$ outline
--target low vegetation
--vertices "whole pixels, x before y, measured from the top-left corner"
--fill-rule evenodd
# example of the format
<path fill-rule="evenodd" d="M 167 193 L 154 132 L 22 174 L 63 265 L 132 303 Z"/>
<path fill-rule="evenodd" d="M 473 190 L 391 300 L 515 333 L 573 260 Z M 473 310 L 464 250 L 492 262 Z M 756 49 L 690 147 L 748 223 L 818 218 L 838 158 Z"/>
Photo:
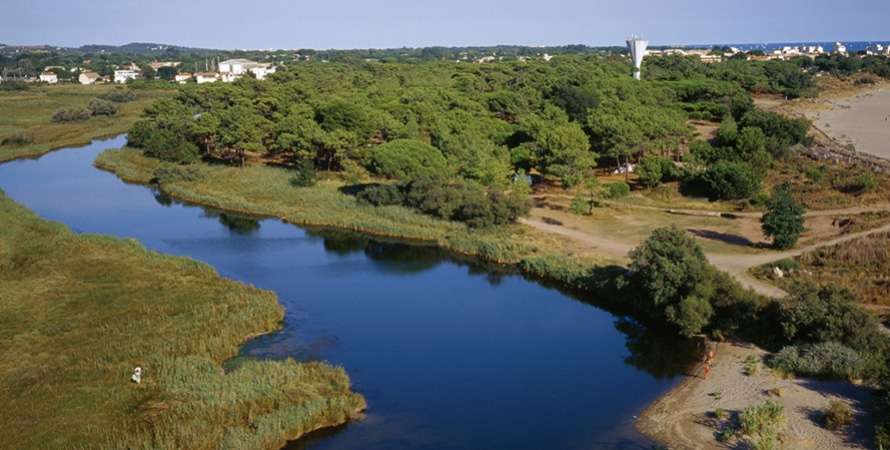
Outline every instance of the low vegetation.
<path fill-rule="evenodd" d="M 0 423 L 0 448 L 66 447 L 153 448 L 274 448 L 315 428 L 340 423 L 364 408 L 363 398 L 349 391 L 349 381 L 343 370 L 318 363 L 298 364 L 292 361 L 268 361 L 247 363 L 224 375 L 222 362 L 236 354 L 245 338 L 277 329 L 284 314 L 274 294 L 220 278 L 210 266 L 190 259 L 164 256 L 148 251 L 132 240 L 75 234 L 62 225 L 41 219 L 4 196 L 0 196 L 0 295 L 0 346 L 3 350 L 0 366 L 0 406 L 6 419 Z M 130 383 L 129 379 L 136 365 L 145 369 L 141 384 Z"/>

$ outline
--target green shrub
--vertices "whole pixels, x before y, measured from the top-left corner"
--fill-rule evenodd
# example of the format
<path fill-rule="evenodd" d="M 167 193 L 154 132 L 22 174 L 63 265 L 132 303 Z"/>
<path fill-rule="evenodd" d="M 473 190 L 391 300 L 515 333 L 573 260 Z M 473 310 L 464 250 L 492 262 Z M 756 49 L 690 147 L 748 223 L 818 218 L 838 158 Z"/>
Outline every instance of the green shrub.
<path fill-rule="evenodd" d="M 375 185 L 365 189 L 358 196 L 359 200 L 369 203 L 376 206 L 397 205 L 402 205 L 405 200 L 405 196 L 401 191 L 399 186 L 394 184 L 385 184 L 381 185 Z"/>
<path fill-rule="evenodd" d="M 99 98 L 94 98 L 89 101 L 87 106 L 91 113 L 91 115 L 101 115 L 112 116 L 117 114 L 118 108 L 116 104 L 108 100 L 104 100 Z"/>
<path fill-rule="evenodd" d="M 828 430 L 835 431 L 851 423 L 852 423 L 852 409 L 848 403 L 838 399 L 832 399 L 822 410 L 823 416 L 822 418 L 823 424 Z"/>
<path fill-rule="evenodd" d="M 188 141 L 182 136 L 172 131 L 164 129 L 152 129 L 147 132 L 147 136 L 142 143 L 143 150 L 146 156 L 169 162 L 184 164 L 188 164 L 196 162 L 200 159 L 199 150 L 196 145 Z"/>
<path fill-rule="evenodd" d="M 630 193 L 630 187 L 627 183 L 623 182 L 612 182 L 614 183 L 609 183 L 604 186 L 605 194 L 606 197 L 612 199 L 617 199 L 626 196 Z"/>
<path fill-rule="evenodd" d="M 133 92 L 129 90 L 119 89 L 111 89 L 105 93 L 98 96 L 100 99 L 112 102 L 119 103 L 123 103 L 137 100 L 138 98 Z"/>
<path fill-rule="evenodd" d="M 309 159 L 298 160 L 295 166 L 294 174 L 290 180 L 290 185 L 297 187 L 311 187 L 316 185 L 317 181 L 317 173 L 314 161 Z"/>
<path fill-rule="evenodd" d="M 865 77 L 859 78 L 854 81 L 854 85 L 856 86 L 866 84 L 870 85 L 874 85 L 875 84 L 875 80 L 873 78 L 869 77 Z"/>
<path fill-rule="evenodd" d="M 762 173 L 755 170 L 748 163 L 738 163 L 726 161 L 720 161 L 700 174 L 701 180 L 709 187 L 712 194 L 715 198 L 731 200 L 748 198 L 760 190 L 761 185 Z"/>
<path fill-rule="evenodd" d="M 765 193 L 757 193 L 749 198 L 749 205 L 756 207 L 760 207 L 765 206 L 770 199 L 769 195 Z"/>
<path fill-rule="evenodd" d="M 153 179 L 159 184 L 164 185 L 175 182 L 184 181 L 195 181 L 203 179 L 205 176 L 204 168 L 199 165 L 192 165 L 184 166 L 172 164 L 164 164 L 153 171 Z"/>
<path fill-rule="evenodd" d="M 816 168 L 811 168 L 806 171 L 806 177 L 816 182 L 821 182 L 824 177 L 822 171 Z"/>
<path fill-rule="evenodd" d="M 773 444 L 776 440 L 778 430 L 784 418 L 783 413 L 784 408 L 782 404 L 771 400 L 768 400 L 763 403 L 750 406 L 739 413 L 739 420 L 742 432 L 750 437 L 754 442 L 756 448 L 772 448 Z"/>
<path fill-rule="evenodd" d="M 779 260 L 771 264 L 776 267 L 777 267 L 784 272 L 788 273 L 797 270 L 799 267 L 799 263 L 793 259 L 787 258 Z"/>
<path fill-rule="evenodd" d="M 0 144 L 1 145 L 21 146 L 30 144 L 34 142 L 35 134 L 33 131 L 22 131 L 11 134 L 12 135 L 4 139 Z"/>
<path fill-rule="evenodd" d="M 794 346 L 787 346 L 771 357 L 767 363 L 770 367 L 783 372 L 796 374 L 802 376 L 813 376 L 828 379 L 848 380 L 861 377 L 867 366 L 867 361 L 854 350 L 836 342 L 825 342 L 823 343 Z"/>
<path fill-rule="evenodd" d="M 57 123 L 79 122 L 88 120 L 92 115 L 91 111 L 87 108 L 75 106 L 66 107 L 60 107 L 51 117 L 52 122 Z"/>

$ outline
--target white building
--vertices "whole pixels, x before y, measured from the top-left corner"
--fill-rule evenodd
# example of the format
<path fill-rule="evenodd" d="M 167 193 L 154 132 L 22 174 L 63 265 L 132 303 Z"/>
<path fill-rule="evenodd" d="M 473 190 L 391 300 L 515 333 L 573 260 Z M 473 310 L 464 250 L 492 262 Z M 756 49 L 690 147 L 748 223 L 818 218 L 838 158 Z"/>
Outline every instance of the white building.
<path fill-rule="evenodd" d="M 209 83 L 218 81 L 219 77 L 218 73 L 212 72 L 201 72 L 196 74 L 196 80 L 198 84 Z"/>
<path fill-rule="evenodd" d="M 265 64 L 245 59 L 231 59 L 218 63 L 218 68 L 220 75 L 220 79 L 225 82 L 230 82 L 245 75 L 249 72 L 253 73 L 257 79 L 262 80 L 269 74 L 275 72 L 275 67 L 270 64 Z"/>
<path fill-rule="evenodd" d="M 890 47 L 885 47 L 881 44 L 871 45 L 866 47 L 866 55 L 887 55 Z"/>
<path fill-rule="evenodd" d="M 102 77 L 96 73 L 89 71 L 79 73 L 78 79 L 79 83 L 86 85 L 90 85 L 102 81 Z"/>
<path fill-rule="evenodd" d="M 114 83 L 123 84 L 130 80 L 134 80 L 139 76 L 138 72 L 132 69 L 124 69 L 120 70 L 115 70 L 113 79 Z"/>
<path fill-rule="evenodd" d="M 174 81 L 180 84 L 185 84 L 188 80 L 192 78 L 192 74 L 187 72 L 183 73 L 175 74 Z"/>
<path fill-rule="evenodd" d="M 41 82 L 46 82 L 52 84 L 58 83 L 59 79 L 57 74 L 53 72 L 45 72 L 41 73 L 39 78 Z"/>
<path fill-rule="evenodd" d="M 846 46 L 843 44 L 839 42 L 834 42 L 833 52 L 840 53 L 846 53 L 847 51 Z"/>

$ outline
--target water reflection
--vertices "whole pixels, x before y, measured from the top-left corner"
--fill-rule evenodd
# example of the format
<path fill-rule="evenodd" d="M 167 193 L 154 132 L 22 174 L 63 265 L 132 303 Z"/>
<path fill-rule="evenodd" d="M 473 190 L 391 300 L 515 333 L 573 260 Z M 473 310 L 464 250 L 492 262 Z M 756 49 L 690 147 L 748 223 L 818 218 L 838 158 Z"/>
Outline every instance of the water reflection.
<path fill-rule="evenodd" d="M 678 376 L 690 375 L 698 360 L 697 356 L 703 352 L 703 344 L 701 340 L 674 338 L 676 339 L 665 339 L 665 335 L 671 330 L 661 330 L 656 327 L 646 326 L 630 317 L 619 317 L 615 323 L 615 328 L 626 337 L 625 345 L 631 354 L 623 359 L 626 363 L 650 374 L 657 379 L 672 379 Z"/>

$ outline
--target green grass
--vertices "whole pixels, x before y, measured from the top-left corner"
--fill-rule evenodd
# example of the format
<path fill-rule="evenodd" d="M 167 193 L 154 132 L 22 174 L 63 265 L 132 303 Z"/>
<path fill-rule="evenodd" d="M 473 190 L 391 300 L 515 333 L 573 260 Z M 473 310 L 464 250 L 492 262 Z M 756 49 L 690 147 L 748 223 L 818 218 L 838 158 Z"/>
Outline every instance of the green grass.
<path fill-rule="evenodd" d="M 0 448 L 69 448 L 98 446 L 116 448 L 275 448 L 311 429 L 340 423 L 365 407 L 364 398 L 349 391 L 349 381 L 343 369 L 317 363 L 299 365 L 292 361 L 247 362 L 228 374 L 223 374 L 222 362 L 237 354 L 238 346 L 250 337 L 277 329 L 284 315 L 274 293 L 220 278 L 212 267 L 191 259 L 166 256 L 148 251 L 135 241 L 91 235 L 76 235 L 63 225 L 38 218 L 28 210 L 0 194 L 0 324 L 0 406 L 4 419 L 0 423 Z M 136 365 L 145 368 L 141 385 L 128 382 Z"/>
<path fill-rule="evenodd" d="M 23 157 L 35 157 L 56 149 L 87 144 L 94 138 L 111 136 L 126 133 L 145 107 L 158 98 L 172 96 L 175 91 L 141 90 L 136 93 L 138 100 L 119 104 L 119 113 L 112 117 L 100 116 L 94 117 L 87 121 L 78 123 L 53 123 L 50 119 L 53 113 L 60 107 L 80 106 L 85 107 L 89 100 L 115 87 L 109 86 L 58 85 L 54 86 L 37 86 L 25 91 L 0 92 L 0 142 L 18 133 L 33 133 L 34 139 L 32 143 L 27 145 L 0 145 L 0 162 Z"/>

